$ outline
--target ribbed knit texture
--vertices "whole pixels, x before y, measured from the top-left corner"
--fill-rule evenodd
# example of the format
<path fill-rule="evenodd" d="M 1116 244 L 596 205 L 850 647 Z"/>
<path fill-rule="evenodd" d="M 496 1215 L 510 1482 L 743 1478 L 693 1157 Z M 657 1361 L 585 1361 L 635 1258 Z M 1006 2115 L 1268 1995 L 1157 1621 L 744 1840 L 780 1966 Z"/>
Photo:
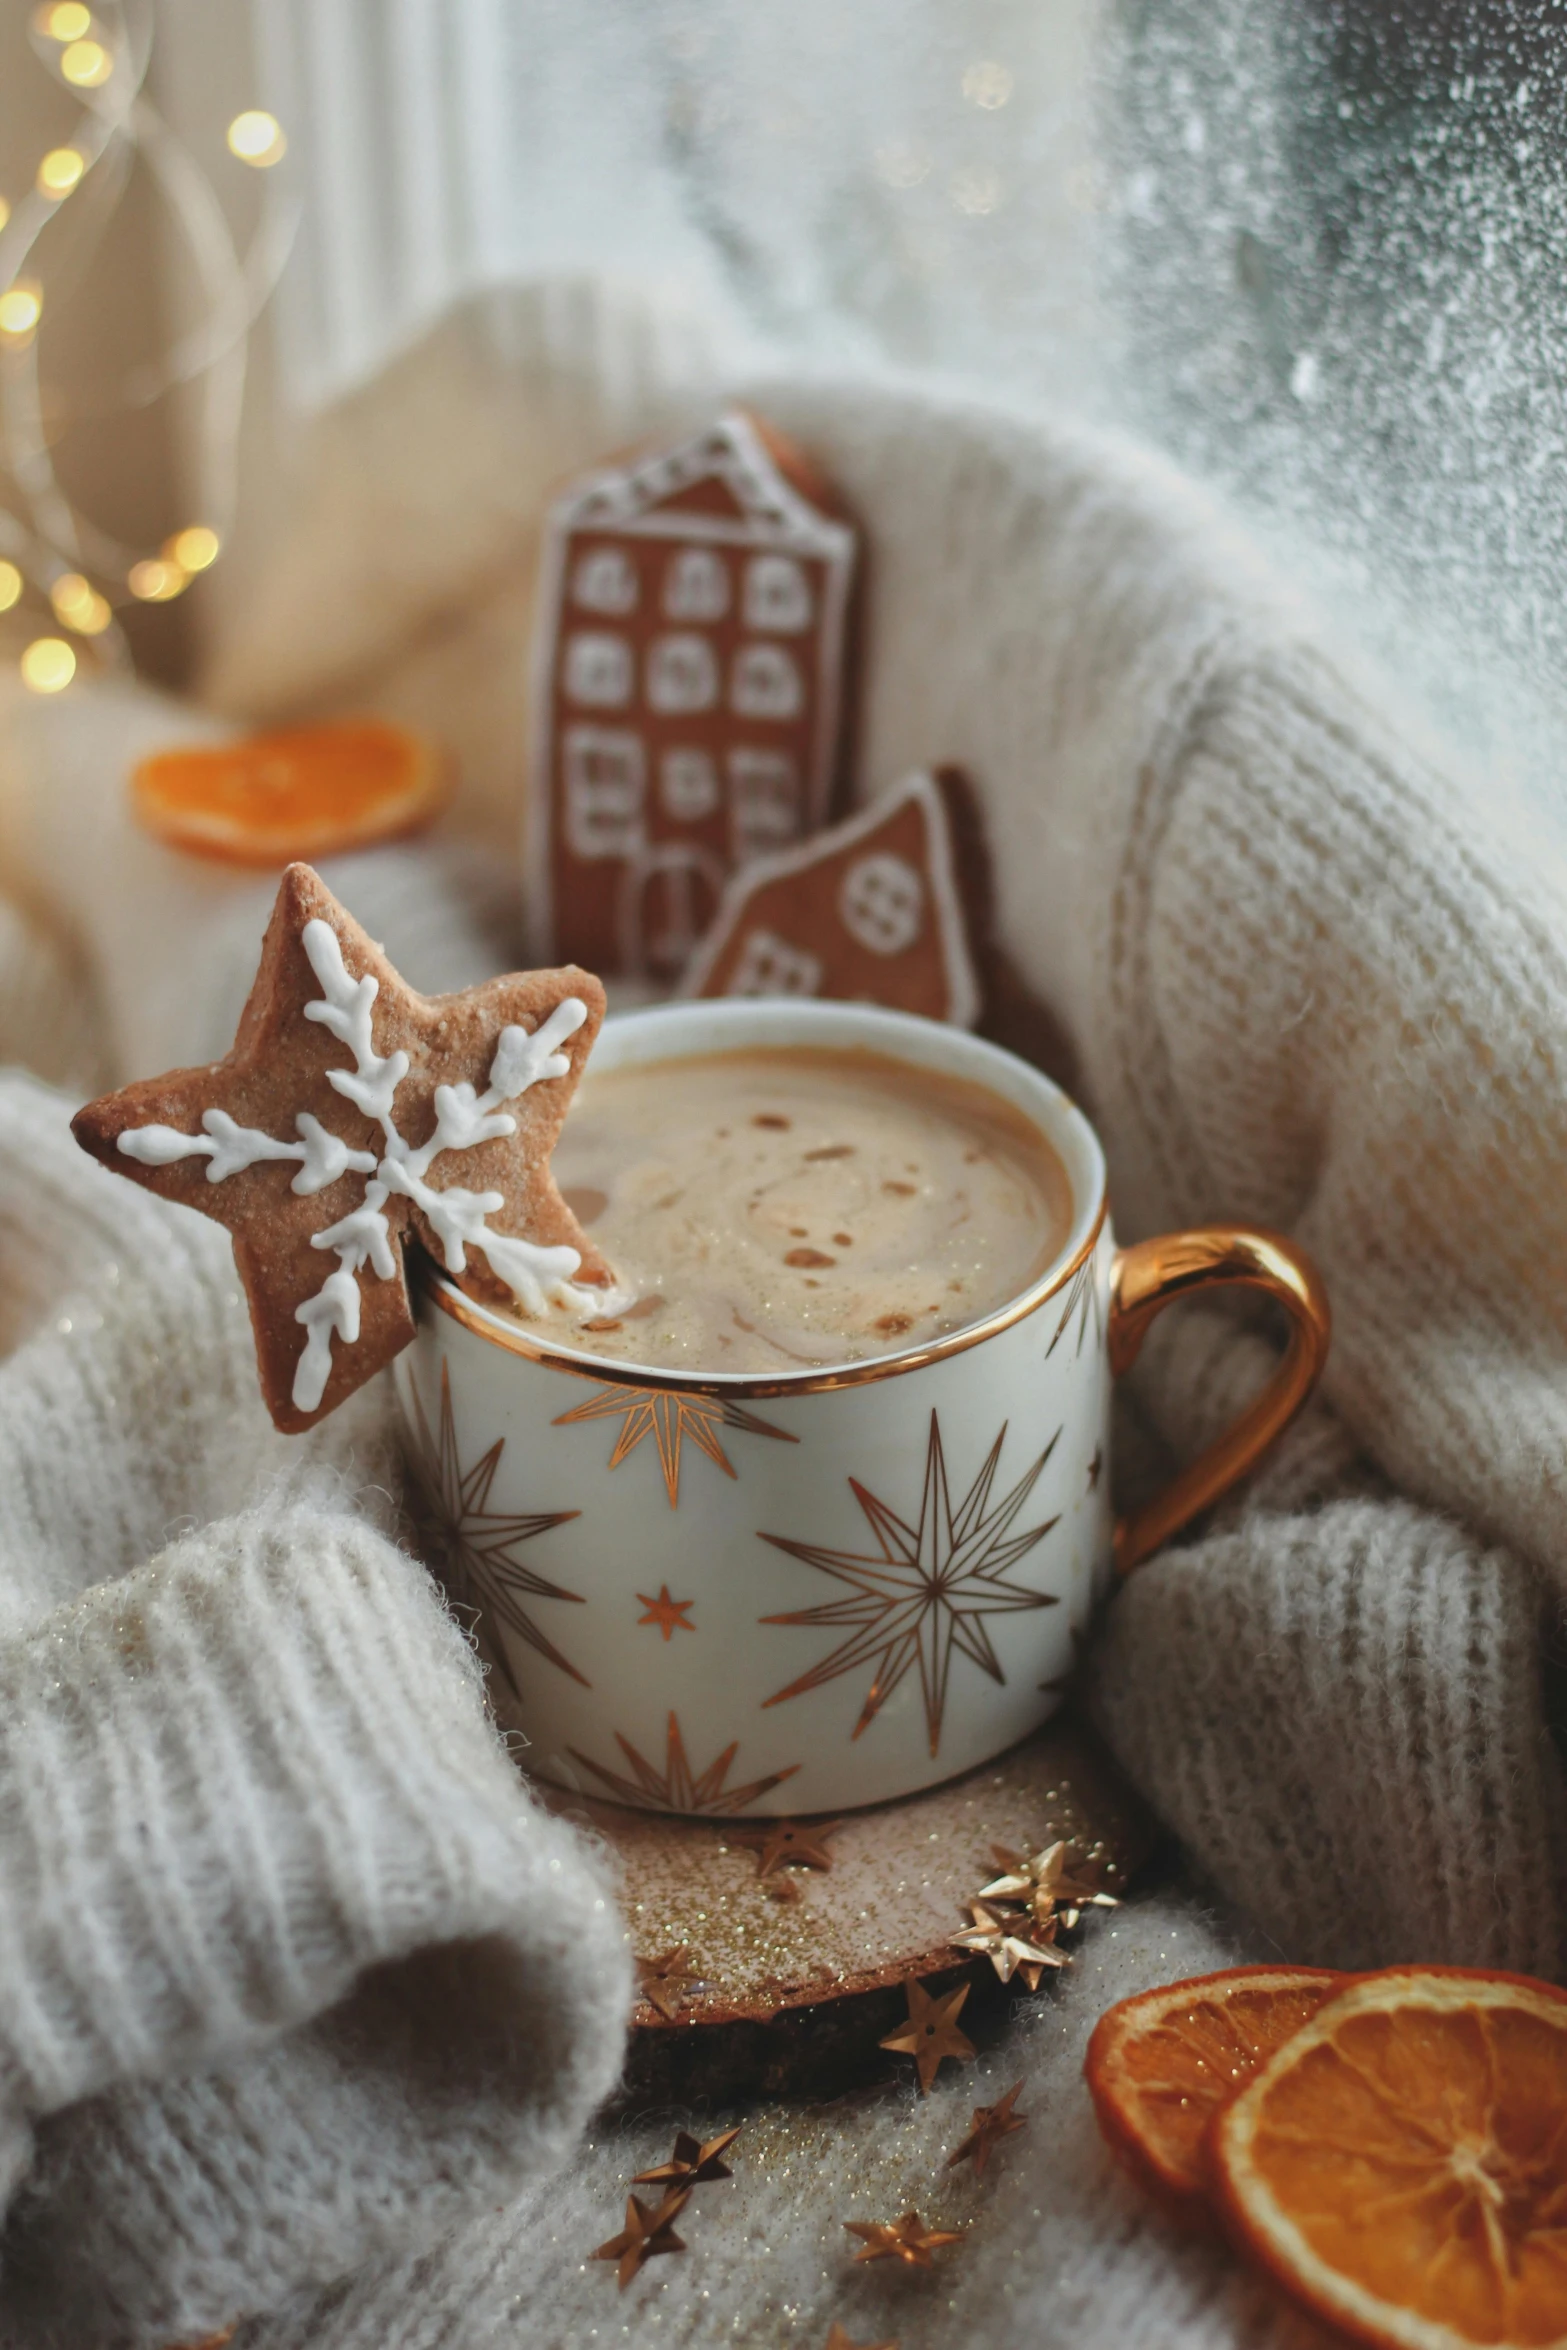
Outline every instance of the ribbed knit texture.
<path fill-rule="evenodd" d="M 863 796 L 933 759 L 963 762 L 981 793 L 994 865 L 997 934 L 1015 970 L 1064 1030 L 1109 1154 L 1117 1228 L 1125 1240 L 1213 1217 L 1258 1219 L 1301 1235 L 1326 1274 L 1337 1330 L 1324 1392 L 1246 1491 L 1119 1593 L 1099 1631 L 1092 1700 L 1124 1763 L 1183 1840 L 1191 1867 L 1254 1921 L 1246 1952 L 1361 1964 L 1416 1957 L 1567 1971 L 1567 1790 L 1546 1710 L 1546 1658 L 1567 1592 L 1567 1078 L 1567 897 L 1548 862 L 1511 844 L 1473 781 L 1453 781 L 1385 681 L 1364 679 L 1203 497 L 1155 457 L 1063 419 L 1021 417 L 886 379 L 726 381 L 712 364 L 711 391 L 739 389 L 816 451 L 866 525 L 870 558 L 856 771 Z M 1014 2336 L 1087 2350 L 1308 2340 L 1214 2253 L 1178 2243 L 1106 2171 L 1073 2071 L 1092 2013 L 1120 1990 L 1219 1960 L 1207 1931 L 1155 1908 L 1098 1931 L 1062 1998 L 1041 1997 L 1015 2048 L 910 2110 L 896 2177 L 874 2151 L 897 2106 L 752 2120 L 746 2183 L 702 2200 L 686 2258 L 659 2262 L 624 2304 L 584 2255 L 616 2226 L 625 2180 L 665 2131 L 600 2141 L 551 2184 L 418 2256 L 245 2330 L 247 2350 L 462 2350 L 517 2339 L 574 2346 L 629 2321 L 634 2339 L 819 2343 L 833 2314 L 857 2337 L 932 2344 Z M 467 813 L 494 843 L 510 841 L 523 756 L 523 582 L 544 483 L 644 426 L 693 409 L 703 388 L 701 341 L 590 287 L 515 290 L 470 307 L 324 424 L 297 526 L 279 531 L 260 635 L 218 648 L 225 699 L 276 713 L 352 670 L 356 698 L 439 713 L 443 679 L 464 681 L 452 724 L 475 749 Z M 120 843 L 157 921 L 135 920 L 72 840 L 119 803 L 122 750 L 154 717 L 80 696 L 0 714 L 0 879 L 58 921 L 116 1023 L 114 1066 L 161 1067 L 216 1016 L 192 975 L 240 968 L 237 900 L 146 843 Z M 840 2250 L 857 2195 L 956 2209 L 931 2183 L 969 2108 L 1026 2069 L 1040 2110 L 943 2283 L 854 2279 Z M 1121 1402 L 1121 1483 L 1152 1477 L 1230 1420 L 1275 1358 L 1266 1322 L 1192 1306 L 1156 1329 Z M 45 2124 L 30 2241 L 88 2244 L 106 2276 L 143 2210 L 88 2132 L 57 2153 Z M 137 2172 L 185 2209 L 156 2155 L 169 2113 L 193 2161 L 208 2128 L 167 2084 L 97 2099 Z M 125 1572 L 182 1505 L 174 1477 L 153 1506 L 105 1499 L 106 1551 Z M 234 1509 L 241 1458 L 214 1452 L 212 1514 Z M 72 1955 L 65 1998 L 94 1998 L 107 1958 Z M 423 909 L 416 851 L 385 851 Z M 148 1376 L 138 1411 L 186 1409 Z M 273 2195 L 270 2153 L 253 2167 L 258 2209 Z M 139 1470 L 129 1441 L 104 1491 Z M 39 2063 L 31 2025 L 12 2069 Z"/>
<path fill-rule="evenodd" d="M 247 1316 L 224 1234 L 102 1174 L 71 1142 L 64 1098 L 16 1074 L 0 1079 L 0 1277 L 14 1349 L 0 1369 L 0 2191 L 10 2203 L 0 2244 L 2 2338 L 75 2350 L 197 2337 L 312 2280 L 320 2285 L 505 2197 L 559 2156 L 615 2076 L 629 1991 L 627 1960 L 608 1882 L 574 1836 L 536 1811 L 487 1717 L 474 1655 L 422 1569 L 391 1540 L 393 1470 L 384 1392 L 370 1391 L 301 1445 L 277 1437 L 258 1402 Z"/>

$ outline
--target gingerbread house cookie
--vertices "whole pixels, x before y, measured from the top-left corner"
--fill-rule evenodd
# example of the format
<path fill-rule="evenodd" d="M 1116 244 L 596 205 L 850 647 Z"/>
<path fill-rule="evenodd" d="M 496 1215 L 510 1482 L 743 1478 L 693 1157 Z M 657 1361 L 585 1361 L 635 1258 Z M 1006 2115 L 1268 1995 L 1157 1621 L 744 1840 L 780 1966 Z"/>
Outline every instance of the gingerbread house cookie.
<path fill-rule="evenodd" d="M 846 641 L 856 536 L 807 457 L 754 416 L 732 409 L 692 441 L 589 475 L 557 500 L 547 519 L 535 646 L 528 861 L 534 950 L 542 959 L 565 953 L 607 976 L 674 980 L 710 921 L 727 878 L 753 858 L 797 841 L 826 821 L 844 713 Z"/>
<path fill-rule="evenodd" d="M 758 861 L 730 882 L 711 931 L 691 959 L 679 992 L 687 996 L 792 995 L 866 1001 L 969 1027 L 979 1014 L 980 994 L 967 939 L 947 807 L 935 776 L 919 771 L 856 816 L 786 852 Z"/>

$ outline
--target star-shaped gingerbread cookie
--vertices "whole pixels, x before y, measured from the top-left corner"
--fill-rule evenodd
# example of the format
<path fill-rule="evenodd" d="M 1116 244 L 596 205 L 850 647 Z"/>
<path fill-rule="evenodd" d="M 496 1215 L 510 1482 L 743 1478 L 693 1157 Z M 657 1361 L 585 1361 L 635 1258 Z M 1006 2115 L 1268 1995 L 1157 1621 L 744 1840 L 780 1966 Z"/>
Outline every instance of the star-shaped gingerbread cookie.
<path fill-rule="evenodd" d="M 107 1167 L 228 1226 L 250 1304 L 263 1393 L 276 1425 L 287 1433 L 309 1428 L 399 1352 L 414 1333 L 403 1251 L 416 1238 L 465 1289 L 536 1315 L 611 1275 L 555 1188 L 549 1157 L 604 1013 L 602 986 L 576 967 L 509 975 L 445 998 L 416 995 L 306 864 L 285 871 L 233 1050 L 217 1064 L 137 1082 L 87 1105 L 72 1122 L 77 1141 Z"/>

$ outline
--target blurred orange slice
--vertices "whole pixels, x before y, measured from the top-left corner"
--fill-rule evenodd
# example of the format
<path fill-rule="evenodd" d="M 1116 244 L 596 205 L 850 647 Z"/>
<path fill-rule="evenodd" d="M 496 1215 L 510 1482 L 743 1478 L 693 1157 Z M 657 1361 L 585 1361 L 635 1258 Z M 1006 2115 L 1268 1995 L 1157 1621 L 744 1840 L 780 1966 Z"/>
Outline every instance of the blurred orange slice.
<path fill-rule="evenodd" d="M 1214 2194 L 1238 2241 L 1319 2316 L 1383 2350 L 1567 2350 L 1567 1993 L 1524 1978 L 1413 1967 L 1356 1979 L 1285 2042 L 1215 2120 L 1209 2140 Z"/>
<path fill-rule="evenodd" d="M 1086 2051 L 1084 2072 L 1101 2128 L 1115 2151 L 1145 2186 L 1186 2217 L 1199 2220 L 1207 2211 L 1205 2137 L 1214 2113 L 1350 1978 L 1321 1969 L 1245 1967 L 1159 1987 L 1119 2003 L 1099 2019 Z"/>
<path fill-rule="evenodd" d="M 145 828 L 172 846 L 233 863 L 275 867 L 300 859 L 308 862 L 408 833 L 433 819 L 449 790 L 446 762 L 433 742 L 387 721 L 367 718 L 318 724 L 152 754 L 135 767 L 131 788 L 133 809 Z"/>

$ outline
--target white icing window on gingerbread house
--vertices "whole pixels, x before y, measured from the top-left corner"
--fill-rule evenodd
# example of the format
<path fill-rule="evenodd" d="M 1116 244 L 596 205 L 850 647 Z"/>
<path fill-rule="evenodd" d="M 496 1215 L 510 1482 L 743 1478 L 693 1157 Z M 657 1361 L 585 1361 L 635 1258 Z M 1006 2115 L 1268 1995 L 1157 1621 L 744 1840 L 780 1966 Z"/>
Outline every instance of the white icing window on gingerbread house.
<path fill-rule="evenodd" d="M 652 709 L 662 714 L 685 714 L 710 708 L 718 701 L 718 665 L 712 646 L 705 637 L 692 633 L 674 633 L 656 638 L 647 650 L 646 695 Z"/>
<path fill-rule="evenodd" d="M 563 739 L 565 834 L 570 851 L 584 859 L 623 859 L 637 855 L 644 845 L 645 755 L 641 738 L 632 730 L 580 726 L 567 729 Z"/>
<path fill-rule="evenodd" d="M 819 992 L 824 968 L 821 959 L 806 949 L 798 948 L 768 929 L 756 928 L 747 935 L 725 990 L 730 996 L 813 996 Z"/>
<path fill-rule="evenodd" d="M 732 856 L 737 863 L 795 841 L 801 830 L 800 776 L 797 763 L 786 754 L 756 749 L 736 749 L 729 754 L 727 762 L 729 785 Z"/>
<path fill-rule="evenodd" d="M 760 632 L 797 634 L 810 626 L 813 615 L 813 600 L 809 580 L 803 567 L 795 558 L 777 553 L 754 556 L 747 565 L 744 588 L 743 614 L 747 627 Z"/>
<path fill-rule="evenodd" d="M 877 852 L 856 860 L 846 871 L 839 893 L 838 910 L 843 925 L 860 945 L 877 955 L 890 956 L 904 952 L 916 942 L 923 928 L 925 888 L 919 871 L 905 859 L 887 852 Z"/>
<path fill-rule="evenodd" d="M 610 632 L 582 631 L 569 636 L 565 653 L 564 688 L 567 698 L 580 706 L 613 708 L 624 707 L 631 699 L 634 677 L 633 652 L 628 639 Z"/>
<path fill-rule="evenodd" d="M 571 600 L 580 608 L 609 616 L 624 616 L 635 609 L 638 598 L 638 580 L 635 566 L 623 550 L 611 547 L 589 549 L 579 557 L 572 573 Z"/>
<path fill-rule="evenodd" d="M 789 652 L 777 645 L 763 644 L 744 646 L 735 657 L 730 696 L 732 709 L 740 716 L 755 719 L 790 720 L 798 715 L 804 703 L 804 685 L 798 666 Z"/>
<path fill-rule="evenodd" d="M 689 622 L 711 622 L 722 618 L 729 608 L 731 591 L 728 565 L 718 553 L 706 548 L 684 548 L 672 554 L 664 573 L 662 600 L 664 613 L 671 619 Z"/>
<path fill-rule="evenodd" d="M 721 789 L 715 761 L 707 751 L 697 748 L 677 748 L 662 754 L 659 769 L 661 803 L 666 814 L 679 821 L 697 821 L 712 815 L 720 803 Z"/>

